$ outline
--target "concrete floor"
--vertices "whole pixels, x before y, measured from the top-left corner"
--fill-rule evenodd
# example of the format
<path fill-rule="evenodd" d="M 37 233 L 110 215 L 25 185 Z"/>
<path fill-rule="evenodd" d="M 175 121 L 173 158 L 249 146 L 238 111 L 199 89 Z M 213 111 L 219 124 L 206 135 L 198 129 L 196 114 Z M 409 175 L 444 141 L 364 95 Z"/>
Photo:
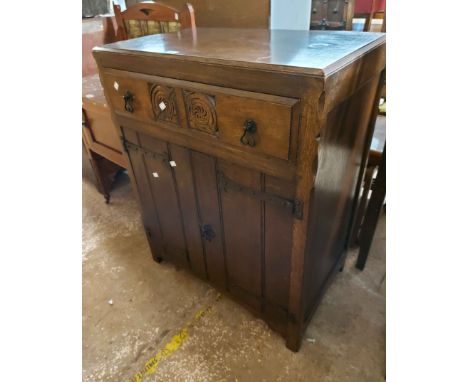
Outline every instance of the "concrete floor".
<path fill-rule="evenodd" d="M 360 272 L 354 268 L 356 253 L 350 253 L 344 271 L 338 275 L 327 292 L 308 329 L 300 352 L 294 354 L 286 348 L 283 338 L 268 328 L 266 324 L 226 297 L 217 300 L 216 291 L 184 270 L 179 270 L 167 263 L 157 264 L 152 260 L 128 177 L 123 173 L 112 195 L 111 204 L 107 205 L 90 180 L 89 168 L 85 160 L 83 183 L 83 379 L 87 382 L 140 380 L 134 375 L 145 368 L 145 364 L 164 348 L 171 354 L 162 358 L 153 374 L 141 379 L 147 381 L 345 381 L 373 382 L 385 380 L 385 216 L 381 218 L 365 272 Z M 188 330 L 188 335 L 178 348 L 171 339 L 192 320 Z M 194 314 L 208 307 L 212 307 L 204 316 L 194 321 Z"/>

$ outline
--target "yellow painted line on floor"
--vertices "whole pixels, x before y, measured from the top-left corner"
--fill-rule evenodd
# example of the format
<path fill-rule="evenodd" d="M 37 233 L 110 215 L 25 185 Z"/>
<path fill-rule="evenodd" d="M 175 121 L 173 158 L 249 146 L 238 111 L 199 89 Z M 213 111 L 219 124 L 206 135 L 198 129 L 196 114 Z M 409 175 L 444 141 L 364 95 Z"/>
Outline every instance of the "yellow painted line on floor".
<path fill-rule="evenodd" d="M 198 311 L 188 323 L 176 334 L 170 340 L 155 356 L 146 361 L 144 369 L 136 373 L 130 382 L 142 382 L 144 377 L 151 375 L 155 373 L 161 361 L 171 356 L 189 337 L 189 329 L 193 327 L 198 321 L 209 313 L 213 309 L 213 304 L 205 308 Z M 215 300 L 215 302 L 219 301 L 223 295 L 218 294 Z"/>

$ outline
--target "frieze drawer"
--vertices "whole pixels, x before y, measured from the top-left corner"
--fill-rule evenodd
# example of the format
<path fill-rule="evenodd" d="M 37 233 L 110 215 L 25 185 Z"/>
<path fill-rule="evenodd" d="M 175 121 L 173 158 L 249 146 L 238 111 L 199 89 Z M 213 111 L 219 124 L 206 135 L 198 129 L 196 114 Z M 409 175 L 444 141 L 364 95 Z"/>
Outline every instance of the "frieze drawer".
<path fill-rule="evenodd" d="M 210 137 L 217 142 L 241 148 L 246 151 L 293 162 L 296 160 L 297 136 L 299 125 L 299 99 L 277 96 L 200 84 L 177 80 L 147 76 L 135 76 L 130 73 L 112 70 L 103 74 L 103 81 L 114 110 L 121 115 L 155 124 L 162 128 L 174 129 L 176 133 L 182 129 L 184 133 L 199 136 Z"/>

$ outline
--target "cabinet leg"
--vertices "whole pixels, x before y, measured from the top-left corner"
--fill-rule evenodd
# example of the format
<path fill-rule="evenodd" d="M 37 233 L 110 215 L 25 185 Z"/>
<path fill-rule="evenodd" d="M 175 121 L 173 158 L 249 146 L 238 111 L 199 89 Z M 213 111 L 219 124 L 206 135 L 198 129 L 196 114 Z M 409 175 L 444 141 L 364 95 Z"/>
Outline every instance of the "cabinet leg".
<path fill-rule="evenodd" d="M 355 219 L 354 224 L 351 231 L 351 236 L 349 244 L 353 248 L 358 242 L 358 236 L 361 226 L 362 222 L 368 202 L 368 196 L 371 188 L 372 180 L 373 175 L 375 167 L 368 167 L 366 170 L 362 190 L 362 195 L 358 202 L 358 206 Z"/>
<path fill-rule="evenodd" d="M 97 154 L 88 149 L 87 150 L 88 155 L 94 175 L 98 191 L 104 196 L 105 203 L 109 205 L 110 199 L 110 191 L 114 182 L 115 182 L 117 176 L 122 172 L 122 168 L 116 164 Z"/>
<path fill-rule="evenodd" d="M 103 178 L 100 169 L 98 161 L 93 155 L 93 154 L 89 153 L 89 159 L 93 172 L 95 179 L 96 186 L 99 192 L 103 194 L 104 196 L 109 193 L 108 192 L 106 185 L 106 183 Z M 106 202 L 107 204 L 107 199 Z"/>
<path fill-rule="evenodd" d="M 294 352 L 298 352 L 301 346 L 302 338 L 302 331 L 299 325 L 297 324 L 289 323 L 288 326 L 288 331 L 286 339 L 286 347 L 290 350 Z"/>

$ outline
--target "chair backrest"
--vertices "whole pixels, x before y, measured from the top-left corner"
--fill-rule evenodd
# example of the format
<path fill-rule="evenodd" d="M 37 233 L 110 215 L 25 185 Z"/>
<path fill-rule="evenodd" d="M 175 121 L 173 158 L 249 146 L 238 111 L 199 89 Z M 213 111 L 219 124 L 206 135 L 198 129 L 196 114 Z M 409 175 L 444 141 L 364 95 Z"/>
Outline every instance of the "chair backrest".
<path fill-rule="evenodd" d="M 195 18 L 193 6 L 189 3 L 185 4 L 182 10 L 178 10 L 172 7 L 159 2 L 145 1 L 146 2 L 137 3 L 122 11 L 119 5 L 113 4 L 115 16 L 118 28 L 117 35 L 119 40 L 125 40 L 153 34 L 176 32 L 186 28 L 195 28 Z"/>
<path fill-rule="evenodd" d="M 386 0 L 356 0 L 355 11 L 354 18 L 359 19 L 365 19 L 363 30 L 364 31 L 385 32 L 386 24 L 386 15 L 385 11 L 386 7 Z"/>

